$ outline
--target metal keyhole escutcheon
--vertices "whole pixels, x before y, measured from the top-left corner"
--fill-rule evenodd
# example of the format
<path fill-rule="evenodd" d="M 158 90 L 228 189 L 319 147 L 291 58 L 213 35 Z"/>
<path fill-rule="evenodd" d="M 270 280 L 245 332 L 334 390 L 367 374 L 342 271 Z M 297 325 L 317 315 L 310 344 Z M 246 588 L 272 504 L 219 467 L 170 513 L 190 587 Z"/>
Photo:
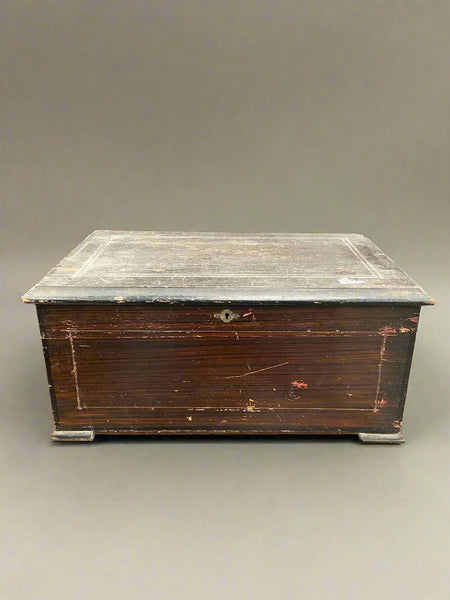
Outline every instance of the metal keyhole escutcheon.
<path fill-rule="evenodd" d="M 225 309 L 220 312 L 214 314 L 214 317 L 221 320 L 226 323 L 230 322 L 239 318 L 241 316 L 237 313 L 235 313 L 230 309 Z"/>

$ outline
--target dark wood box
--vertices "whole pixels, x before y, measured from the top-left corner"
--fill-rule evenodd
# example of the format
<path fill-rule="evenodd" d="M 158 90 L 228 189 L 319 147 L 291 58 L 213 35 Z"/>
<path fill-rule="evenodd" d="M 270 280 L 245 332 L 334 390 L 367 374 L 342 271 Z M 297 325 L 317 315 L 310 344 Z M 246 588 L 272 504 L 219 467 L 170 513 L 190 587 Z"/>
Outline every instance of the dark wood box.
<path fill-rule="evenodd" d="M 434 301 L 366 237 L 355 234 L 250 234 L 95 231 L 23 297 L 23 301 L 36 303 L 50 388 L 55 426 L 52 440 L 93 440 L 96 434 L 358 434 L 363 441 L 401 443 L 403 411 L 414 344 L 421 306 Z"/>

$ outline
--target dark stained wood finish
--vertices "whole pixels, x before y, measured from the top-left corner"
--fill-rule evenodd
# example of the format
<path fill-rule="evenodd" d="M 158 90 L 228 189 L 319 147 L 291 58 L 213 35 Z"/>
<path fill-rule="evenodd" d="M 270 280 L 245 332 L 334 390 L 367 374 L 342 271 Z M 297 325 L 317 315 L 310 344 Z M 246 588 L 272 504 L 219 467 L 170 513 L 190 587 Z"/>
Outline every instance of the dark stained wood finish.
<path fill-rule="evenodd" d="M 97 433 L 353 433 L 362 432 L 395 433 L 401 429 L 404 402 L 420 306 L 408 304 L 384 305 L 323 305 L 236 303 L 179 303 L 169 304 L 131 305 L 127 304 L 37 305 L 57 430 L 93 429 Z"/>
<path fill-rule="evenodd" d="M 70 253 L 37 284 L 22 297 L 25 302 L 75 303 L 88 302 L 123 303 L 142 302 L 223 301 L 268 302 L 291 301 L 301 302 L 392 303 L 433 304 L 432 298 L 373 243 L 364 236 L 357 234 L 262 233 L 258 234 L 124 231 L 95 231 Z"/>
<path fill-rule="evenodd" d="M 228 233 L 94 231 L 22 298 L 37 305 L 57 433 L 53 439 L 92 439 L 95 433 L 364 433 L 363 439 L 375 439 L 368 434 L 400 434 L 404 403 L 420 307 L 434 300 L 368 239 L 360 234 Z"/>

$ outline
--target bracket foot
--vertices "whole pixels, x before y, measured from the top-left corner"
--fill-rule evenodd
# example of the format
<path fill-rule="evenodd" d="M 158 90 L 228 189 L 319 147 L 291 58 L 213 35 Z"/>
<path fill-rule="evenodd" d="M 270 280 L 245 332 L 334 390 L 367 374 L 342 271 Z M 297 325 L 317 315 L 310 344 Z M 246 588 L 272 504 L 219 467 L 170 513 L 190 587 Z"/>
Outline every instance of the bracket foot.
<path fill-rule="evenodd" d="M 94 440 L 95 436 L 95 432 L 92 430 L 54 430 L 49 438 L 53 441 L 74 442 L 90 442 Z"/>
<path fill-rule="evenodd" d="M 393 444 L 400 444 L 406 442 L 401 431 L 394 433 L 387 434 L 375 433 L 366 433 L 362 432 L 358 434 L 359 439 L 361 442 L 368 443 Z"/>

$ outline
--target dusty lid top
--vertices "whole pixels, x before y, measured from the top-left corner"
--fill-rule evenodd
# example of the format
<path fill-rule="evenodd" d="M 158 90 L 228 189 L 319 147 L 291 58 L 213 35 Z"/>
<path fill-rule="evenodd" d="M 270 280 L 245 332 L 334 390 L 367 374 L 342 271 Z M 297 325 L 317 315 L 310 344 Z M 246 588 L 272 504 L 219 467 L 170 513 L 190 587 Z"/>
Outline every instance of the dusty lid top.
<path fill-rule="evenodd" d="M 310 302 L 370 302 L 432 304 L 433 299 L 367 238 L 358 234 L 258 233 L 260 234 L 123 231 L 94 231 L 40 281 L 23 296 L 23 301 L 56 303 L 81 302 L 118 303 L 126 302 L 181 301 L 287 301 Z"/>

